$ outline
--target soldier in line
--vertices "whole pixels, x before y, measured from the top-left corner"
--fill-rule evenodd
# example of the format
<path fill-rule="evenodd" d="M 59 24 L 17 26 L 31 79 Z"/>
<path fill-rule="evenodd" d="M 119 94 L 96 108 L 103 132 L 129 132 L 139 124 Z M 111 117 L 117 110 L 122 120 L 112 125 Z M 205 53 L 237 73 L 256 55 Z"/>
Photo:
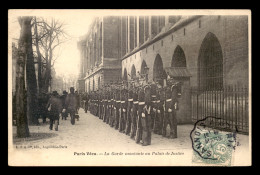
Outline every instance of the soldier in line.
<path fill-rule="evenodd" d="M 139 86 L 138 95 L 138 107 L 137 124 L 137 128 L 136 132 L 135 141 L 136 143 L 140 143 L 140 140 L 142 140 L 142 121 L 141 123 L 142 117 L 145 117 L 145 113 L 144 109 L 145 105 L 145 97 L 144 88 Z"/>
<path fill-rule="evenodd" d="M 137 118 L 138 112 L 138 89 L 137 87 L 133 87 L 133 106 L 131 110 L 131 126 L 130 137 L 131 139 L 135 139 L 137 127 L 137 122 L 138 120 L 137 121 L 138 116 Z"/>
<path fill-rule="evenodd" d="M 116 92 L 115 87 L 113 84 L 111 91 L 111 95 L 112 93 L 111 98 L 111 111 L 110 126 L 113 127 L 114 127 L 116 115 L 116 109 L 115 105 L 116 106 L 115 96 Z"/>
<path fill-rule="evenodd" d="M 165 95 L 164 90 L 160 84 L 157 85 L 158 89 L 157 94 L 158 94 L 157 105 L 157 107 L 156 128 L 155 130 L 157 134 L 162 135 L 163 122 L 164 116 L 164 109 L 163 107 L 165 99 Z"/>
<path fill-rule="evenodd" d="M 127 116 L 127 97 L 126 99 L 127 93 L 127 88 L 126 90 L 125 86 L 123 82 L 122 87 L 120 94 L 121 105 L 120 108 L 120 115 L 121 113 L 119 120 L 119 132 L 125 133 L 126 118 Z"/>
<path fill-rule="evenodd" d="M 155 131 L 156 128 L 154 127 L 156 122 L 155 122 L 157 118 L 157 114 L 156 116 L 157 112 L 156 113 L 157 109 L 157 97 L 156 95 L 157 91 L 157 87 L 155 83 L 153 82 L 151 85 L 151 128 Z"/>
<path fill-rule="evenodd" d="M 115 98 L 116 104 L 116 108 L 115 123 L 115 129 L 119 129 L 119 119 L 121 109 L 119 112 L 120 107 L 121 107 L 120 92 L 120 87 L 121 86 L 117 85 L 115 97 L 117 98 Z"/>
<path fill-rule="evenodd" d="M 180 90 L 180 83 L 176 82 L 178 83 L 173 84 L 171 88 L 172 96 L 172 110 L 173 108 L 171 119 L 170 121 L 173 128 L 172 133 L 172 137 L 170 138 L 177 138 L 177 118 L 178 102 L 178 97 L 181 95 Z"/>
<path fill-rule="evenodd" d="M 165 114 L 164 118 L 163 127 L 163 132 L 162 134 L 165 138 L 166 136 L 166 129 L 169 124 L 170 126 L 170 134 L 169 138 L 174 138 L 173 118 L 174 117 L 173 113 L 174 113 L 173 111 L 175 103 L 173 102 L 172 95 L 172 89 L 170 84 L 168 83 L 166 87 L 165 88 L 165 98 L 166 98 L 164 106 L 164 111 L 165 109 L 164 114 Z"/>
<path fill-rule="evenodd" d="M 104 123 L 106 121 L 107 113 L 107 87 L 105 86 L 104 92 L 102 98 L 104 103 L 102 104 L 104 104 L 103 109 L 104 110 L 103 113 L 103 118 L 102 119 Z"/>
<path fill-rule="evenodd" d="M 126 121 L 125 134 L 130 136 L 131 126 L 132 121 L 131 120 L 132 117 L 131 117 L 133 110 L 133 94 L 132 83 L 129 84 L 129 89 L 127 93 L 127 110 Z"/>
<path fill-rule="evenodd" d="M 107 97 L 107 101 L 108 99 L 107 104 L 107 114 L 106 123 L 109 124 L 111 119 L 112 111 L 111 112 L 112 106 L 112 100 L 111 102 L 112 97 L 111 86 L 108 87 Z"/>
<path fill-rule="evenodd" d="M 151 144 L 151 112 L 151 90 L 149 85 L 147 85 L 144 87 L 145 99 L 145 104 L 144 111 L 143 111 L 145 115 L 142 114 L 141 122 L 142 124 L 142 146 L 146 146 Z"/>

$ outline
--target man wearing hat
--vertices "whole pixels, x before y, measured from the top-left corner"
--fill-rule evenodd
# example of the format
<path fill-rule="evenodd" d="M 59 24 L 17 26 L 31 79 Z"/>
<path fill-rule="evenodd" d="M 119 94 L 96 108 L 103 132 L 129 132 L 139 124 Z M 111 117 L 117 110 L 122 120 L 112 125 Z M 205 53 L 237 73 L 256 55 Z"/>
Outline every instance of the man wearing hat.
<path fill-rule="evenodd" d="M 70 92 L 67 96 L 65 102 L 65 107 L 66 111 L 70 114 L 71 120 L 71 124 L 74 125 L 75 123 L 75 114 L 78 107 L 77 104 L 77 98 L 74 92 L 74 87 L 72 87 L 70 88 Z"/>
<path fill-rule="evenodd" d="M 55 125 L 55 131 L 58 131 L 58 124 L 59 116 L 61 115 L 62 109 L 61 101 L 58 95 L 57 91 L 53 91 L 53 92 L 50 99 L 49 100 L 47 104 L 48 112 L 49 110 L 50 125 L 49 129 L 52 130 L 53 128 L 53 122 Z"/>

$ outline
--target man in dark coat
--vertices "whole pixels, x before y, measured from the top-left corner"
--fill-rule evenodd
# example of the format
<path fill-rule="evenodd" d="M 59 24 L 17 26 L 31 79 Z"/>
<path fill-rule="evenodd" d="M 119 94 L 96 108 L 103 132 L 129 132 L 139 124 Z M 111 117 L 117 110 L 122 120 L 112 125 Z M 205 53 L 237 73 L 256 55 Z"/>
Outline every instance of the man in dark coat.
<path fill-rule="evenodd" d="M 74 92 L 74 88 L 72 86 L 70 89 L 70 94 L 67 95 L 65 102 L 66 111 L 70 114 L 71 120 L 71 124 L 74 125 L 75 123 L 75 114 L 78 107 L 77 104 L 77 98 Z"/>
<path fill-rule="evenodd" d="M 68 93 L 65 91 L 63 91 L 63 95 L 61 97 L 62 108 L 64 109 L 65 107 L 65 101 Z M 68 112 L 67 111 L 63 111 L 62 114 L 62 121 L 63 119 L 67 120 L 68 114 Z"/>
<path fill-rule="evenodd" d="M 53 128 L 53 123 L 55 123 L 55 131 L 58 131 L 58 124 L 59 116 L 61 115 L 62 107 L 60 97 L 59 99 L 57 91 L 53 91 L 52 95 L 48 102 L 46 107 L 48 108 L 50 121 L 50 125 L 49 129 L 52 130 Z"/>

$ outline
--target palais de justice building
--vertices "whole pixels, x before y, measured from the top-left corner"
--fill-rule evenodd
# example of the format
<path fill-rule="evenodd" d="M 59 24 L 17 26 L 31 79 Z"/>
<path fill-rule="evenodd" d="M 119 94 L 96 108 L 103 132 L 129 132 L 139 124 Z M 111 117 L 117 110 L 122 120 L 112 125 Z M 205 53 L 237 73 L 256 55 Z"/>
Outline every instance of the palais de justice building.
<path fill-rule="evenodd" d="M 248 88 L 249 81 L 248 42 L 248 16 L 216 16 L 121 16 L 99 17 L 94 20 L 87 35 L 82 38 L 78 44 L 81 54 L 79 90 L 87 92 L 98 89 L 104 84 L 116 81 L 120 78 L 128 80 L 132 77 L 142 74 L 148 71 L 148 81 L 159 80 L 159 83 L 164 84 L 163 80 L 167 74 L 177 81 L 182 81 L 182 96 L 179 100 L 178 123 L 189 123 L 194 118 L 204 117 L 208 115 L 221 113 L 225 114 L 230 112 L 228 106 L 224 103 L 232 101 L 232 105 L 236 103 L 241 106 L 235 106 L 239 109 L 245 109 L 242 111 L 236 111 L 238 114 L 242 112 L 242 122 L 248 119 L 247 110 L 248 93 L 237 99 L 242 101 L 235 101 L 235 96 L 226 93 L 226 87 L 234 86 L 239 87 Z M 197 89 L 197 94 L 193 93 L 192 89 Z"/>

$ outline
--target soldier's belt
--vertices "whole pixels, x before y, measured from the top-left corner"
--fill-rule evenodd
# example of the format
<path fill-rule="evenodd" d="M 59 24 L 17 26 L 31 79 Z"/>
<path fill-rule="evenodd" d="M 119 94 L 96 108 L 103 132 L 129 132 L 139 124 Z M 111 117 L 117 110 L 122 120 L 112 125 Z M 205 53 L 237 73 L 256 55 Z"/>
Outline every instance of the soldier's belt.
<path fill-rule="evenodd" d="M 125 101 L 121 101 L 121 103 L 125 103 Z"/>
<path fill-rule="evenodd" d="M 111 102 L 111 100 L 108 100 L 108 102 Z"/>
<path fill-rule="evenodd" d="M 136 101 L 133 101 L 133 104 L 138 104 L 140 102 Z"/>
<path fill-rule="evenodd" d="M 172 101 L 172 99 L 167 99 L 166 102 L 168 102 Z"/>
<path fill-rule="evenodd" d="M 120 103 L 122 101 L 116 101 L 116 103 Z"/>
<path fill-rule="evenodd" d="M 128 99 L 128 101 L 133 101 L 133 99 Z"/>
<path fill-rule="evenodd" d="M 140 102 L 137 104 L 141 105 L 145 105 L 145 102 Z"/>
<path fill-rule="evenodd" d="M 107 100 L 104 100 L 105 103 Z"/>
<path fill-rule="evenodd" d="M 151 97 L 156 97 L 156 95 L 152 95 Z"/>
<path fill-rule="evenodd" d="M 160 100 L 157 100 L 156 103 L 160 103 Z"/>
<path fill-rule="evenodd" d="M 152 101 L 152 103 L 156 103 L 156 101 Z"/>

